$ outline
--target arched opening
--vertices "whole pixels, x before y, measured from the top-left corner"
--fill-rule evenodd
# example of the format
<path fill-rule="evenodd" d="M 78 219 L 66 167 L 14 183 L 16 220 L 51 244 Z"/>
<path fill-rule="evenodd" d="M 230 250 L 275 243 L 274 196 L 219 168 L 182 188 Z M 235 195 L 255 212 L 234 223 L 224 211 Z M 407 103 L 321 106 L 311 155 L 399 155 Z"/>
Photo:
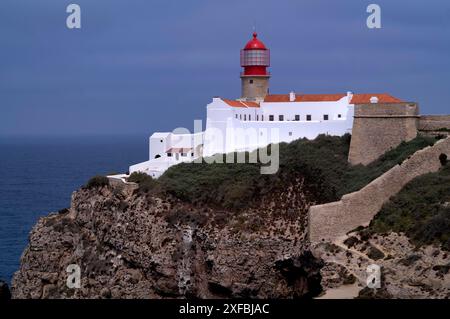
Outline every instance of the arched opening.
<path fill-rule="evenodd" d="M 154 158 L 156 159 L 161 157 L 161 155 L 157 154 L 157 156 L 156 154 Z"/>

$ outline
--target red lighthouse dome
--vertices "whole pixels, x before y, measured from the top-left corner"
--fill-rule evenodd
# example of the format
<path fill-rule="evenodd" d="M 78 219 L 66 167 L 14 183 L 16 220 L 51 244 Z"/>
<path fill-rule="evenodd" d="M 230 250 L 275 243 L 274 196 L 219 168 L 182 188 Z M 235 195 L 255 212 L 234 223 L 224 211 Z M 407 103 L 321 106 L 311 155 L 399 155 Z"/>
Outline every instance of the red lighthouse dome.
<path fill-rule="evenodd" d="M 241 65 L 244 69 L 243 76 L 270 76 L 266 68 L 270 66 L 270 51 L 266 47 L 262 41 L 257 38 L 257 34 L 255 31 L 253 34 L 253 39 L 250 40 L 241 51 Z"/>
<path fill-rule="evenodd" d="M 248 42 L 244 48 L 244 50 L 267 50 L 267 49 L 263 42 L 258 39 L 257 37 L 257 33 L 255 31 L 253 34 L 253 39 L 252 39 Z"/>

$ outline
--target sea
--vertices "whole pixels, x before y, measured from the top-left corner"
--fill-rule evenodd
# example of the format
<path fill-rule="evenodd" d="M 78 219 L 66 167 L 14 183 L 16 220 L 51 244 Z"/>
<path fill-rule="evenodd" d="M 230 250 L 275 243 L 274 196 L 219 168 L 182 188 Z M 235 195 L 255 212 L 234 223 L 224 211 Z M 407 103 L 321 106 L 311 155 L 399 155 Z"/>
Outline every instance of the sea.
<path fill-rule="evenodd" d="M 28 242 L 28 234 L 40 217 L 70 206 L 71 193 L 87 182 L 91 176 L 126 172 L 131 164 L 148 160 L 148 136 L 141 136 L 99 136 L 65 137 L 0 137 L 0 279 L 10 284 L 14 272 L 18 270 L 20 262 L 20 257 Z"/>

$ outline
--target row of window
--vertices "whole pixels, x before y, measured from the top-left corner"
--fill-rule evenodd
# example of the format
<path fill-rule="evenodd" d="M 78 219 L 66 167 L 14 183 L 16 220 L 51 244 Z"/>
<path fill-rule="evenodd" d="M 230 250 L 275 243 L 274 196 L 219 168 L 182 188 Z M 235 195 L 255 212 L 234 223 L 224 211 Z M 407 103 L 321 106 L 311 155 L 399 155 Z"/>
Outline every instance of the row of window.
<path fill-rule="evenodd" d="M 180 153 L 182 157 L 187 157 L 187 153 Z M 174 155 L 171 153 L 167 153 L 168 158 L 169 157 L 171 157 Z M 194 153 L 191 153 L 191 156 L 194 156 Z"/>
<path fill-rule="evenodd" d="M 238 118 L 241 120 L 247 121 L 247 114 L 241 115 L 243 114 L 236 114 L 235 116 L 237 120 Z M 258 116 L 260 115 L 256 115 L 256 121 L 259 121 L 261 117 L 261 121 L 264 121 L 264 115 Z M 323 116 L 323 120 L 326 121 L 330 120 L 329 119 L 329 115 L 328 114 L 324 114 Z M 284 121 L 284 115 L 278 115 L 278 121 Z M 311 121 L 312 119 L 312 115 L 306 115 L 306 121 Z M 269 121 L 274 121 L 274 115 L 269 115 Z M 300 121 L 300 115 L 295 115 L 295 121 Z M 248 115 L 248 120 L 251 121 L 251 115 Z M 338 114 L 338 118 L 341 118 L 341 114 Z"/>

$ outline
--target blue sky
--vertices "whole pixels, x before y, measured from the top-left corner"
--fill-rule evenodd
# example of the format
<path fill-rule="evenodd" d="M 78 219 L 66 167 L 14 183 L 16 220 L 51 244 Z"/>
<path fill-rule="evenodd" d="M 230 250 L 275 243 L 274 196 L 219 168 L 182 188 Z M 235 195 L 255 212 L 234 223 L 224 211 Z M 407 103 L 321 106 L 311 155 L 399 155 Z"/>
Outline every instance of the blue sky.
<path fill-rule="evenodd" d="M 260 37 L 271 50 L 271 93 L 286 93 L 292 90 L 301 93 L 334 93 L 350 91 L 362 93 L 387 92 L 402 99 L 419 102 L 423 114 L 450 114 L 450 1 L 313 0 L 226 0 L 153 1 L 145 0 L 1 0 L 0 5 L 0 135 L 31 135 L 148 134 L 181 126 L 192 129 L 194 119 L 205 119 L 205 107 L 215 95 L 231 98 L 240 97 L 239 51 L 250 38 L 255 23 Z M 82 11 L 82 30 L 66 29 L 66 6 L 71 3 L 80 4 Z M 382 11 L 382 29 L 376 30 L 366 28 L 366 6 L 371 3 L 380 4 Z"/>

